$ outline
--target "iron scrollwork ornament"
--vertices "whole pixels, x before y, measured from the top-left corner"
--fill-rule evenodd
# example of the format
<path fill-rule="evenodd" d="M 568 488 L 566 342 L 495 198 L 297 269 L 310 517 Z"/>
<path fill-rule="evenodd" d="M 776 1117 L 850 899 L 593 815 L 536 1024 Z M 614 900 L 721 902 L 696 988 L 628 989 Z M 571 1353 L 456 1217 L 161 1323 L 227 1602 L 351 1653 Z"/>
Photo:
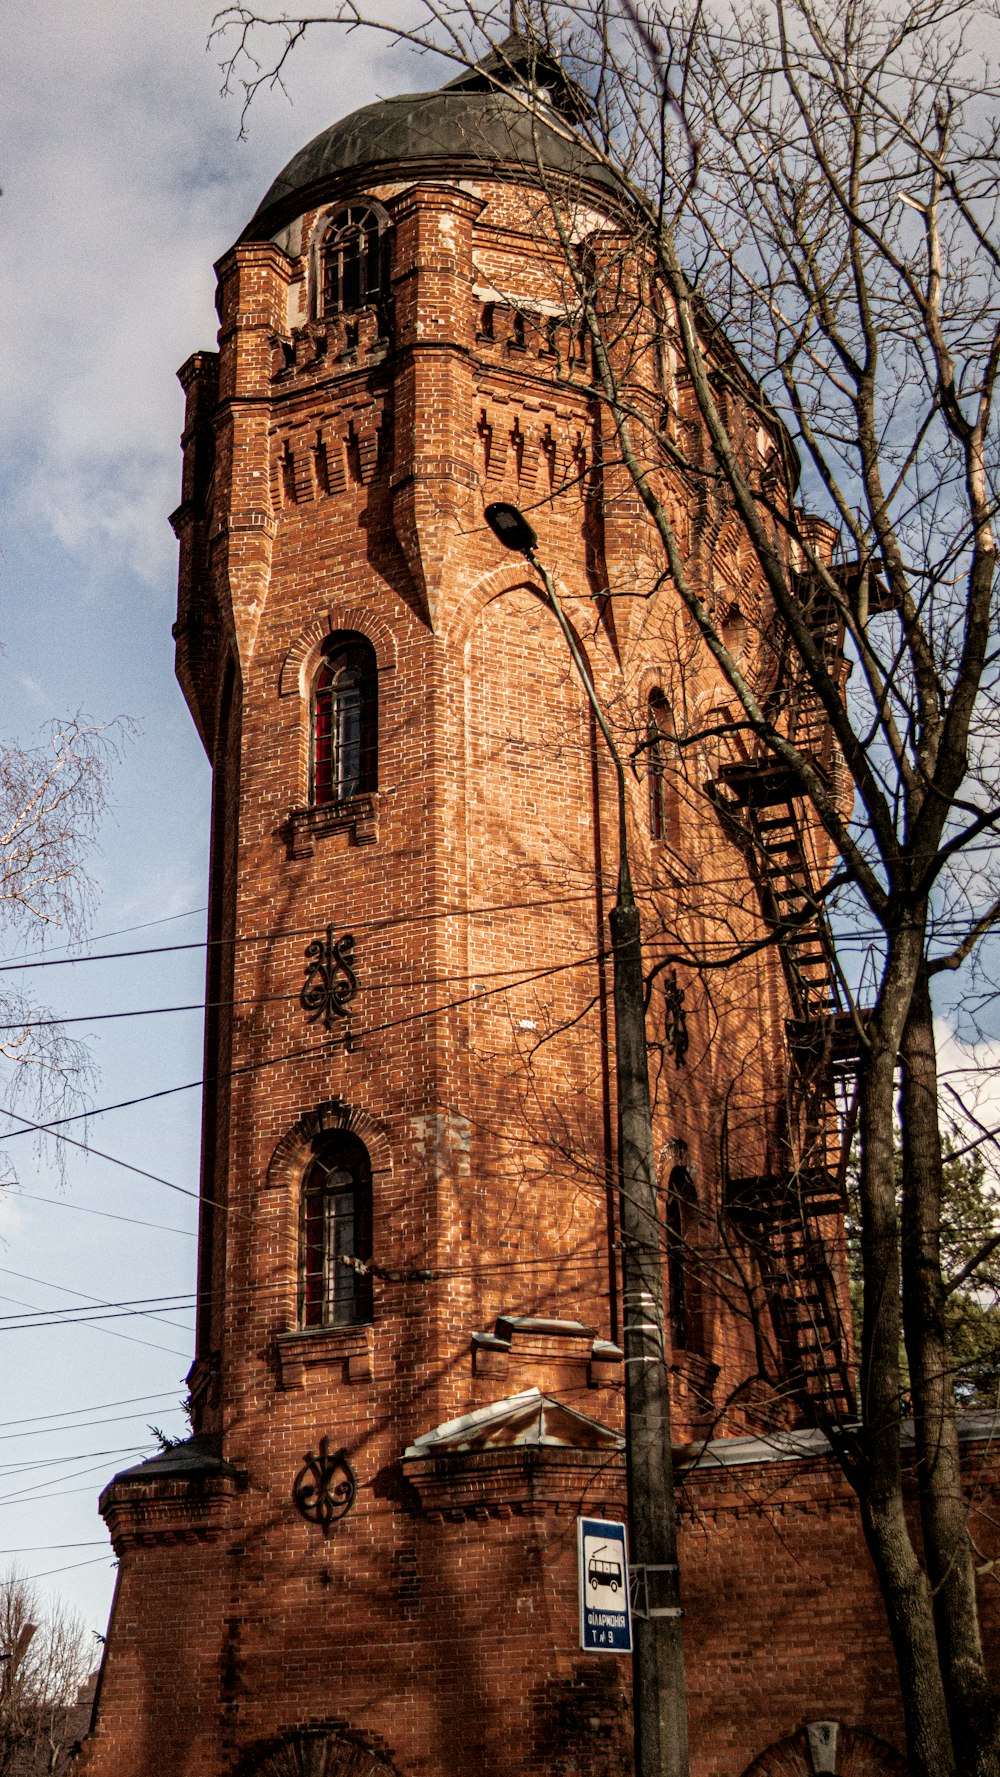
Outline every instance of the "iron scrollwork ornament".
<path fill-rule="evenodd" d="M 664 983 L 665 1012 L 664 1031 L 665 1046 L 672 1052 L 676 1067 L 684 1066 L 689 1045 L 689 1036 L 684 1005 L 685 991 L 677 984 L 676 971 L 672 970 Z"/>
<path fill-rule="evenodd" d="M 355 939 L 348 932 L 336 938 L 334 926 L 328 924 L 324 937 L 311 942 L 305 949 L 306 966 L 305 979 L 300 995 L 300 1004 L 311 1024 L 321 1021 L 327 1032 L 342 1038 L 347 1049 L 355 1047 L 347 1008 L 357 991 L 357 980 L 353 965 Z"/>
<path fill-rule="evenodd" d="M 357 1482 L 345 1447 L 330 1454 L 328 1437 L 324 1435 L 320 1442 L 318 1455 L 311 1451 L 306 1453 L 304 1465 L 297 1475 L 293 1487 L 293 1502 L 303 1518 L 319 1525 L 325 1538 L 330 1536 L 332 1526 L 347 1514 L 355 1502 L 357 1493 Z"/>

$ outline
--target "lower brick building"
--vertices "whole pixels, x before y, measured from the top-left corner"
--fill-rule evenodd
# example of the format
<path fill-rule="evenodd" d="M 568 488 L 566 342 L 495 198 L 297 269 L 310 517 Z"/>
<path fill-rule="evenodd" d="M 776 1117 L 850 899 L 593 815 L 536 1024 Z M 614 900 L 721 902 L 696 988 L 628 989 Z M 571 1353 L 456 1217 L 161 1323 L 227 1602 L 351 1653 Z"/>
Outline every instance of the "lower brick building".
<path fill-rule="evenodd" d="M 101 1500 L 121 1564 L 93 1730 L 81 1754 L 87 1777 L 529 1777 L 612 1777 L 631 1765 L 628 1661 L 579 1651 L 576 1520 L 624 1517 L 623 1371 L 608 924 L 616 861 L 616 791 L 610 758 L 535 574 L 497 547 L 482 510 L 502 497 L 528 510 L 604 708 L 633 756 L 628 837 L 654 979 L 648 1026 L 663 1213 L 693 1777 L 888 1777 L 905 1769 L 891 1649 L 852 1497 L 823 1443 L 755 1375 L 753 1325 L 734 1306 L 722 1218 L 765 1278 L 780 1236 L 750 1185 L 775 1176 L 775 1152 L 822 1184 L 799 1210 L 818 1262 L 809 1284 L 812 1334 L 797 1345 L 801 1386 L 849 1397 L 852 1380 L 833 1089 L 787 1047 L 788 1022 L 836 1012 L 821 944 L 760 948 L 710 983 L 666 963 L 679 931 L 694 945 L 766 933 L 768 903 L 747 869 L 746 836 L 768 846 L 782 895 L 806 901 L 824 852 L 786 791 L 745 759 L 701 753 L 690 771 L 670 736 L 724 707 L 724 689 L 697 655 L 635 496 L 617 478 L 550 204 L 571 203 L 582 255 L 614 251 L 614 194 L 568 133 L 569 83 L 551 69 L 551 126 L 528 115 L 515 86 L 531 74 L 513 41 L 503 63 L 432 93 L 382 101 L 332 126 L 290 162 L 219 269 L 220 348 L 186 363 L 177 675 L 214 766 L 199 1299 L 190 1440 L 112 1479 Z M 674 470 L 668 492 L 696 565 L 762 684 L 772 670 L 767 602 L 729 516 Z M 635 353 L 640 393 L 694 424 L 660 354 Z M 767 1307 L 780 1345 L 805 1287 L 795 1279 Z M 989 1499 L 987 1431 L 970 1422 L 981 1510 Z M 746 445 L 770 461 L 765 426 Z"/>

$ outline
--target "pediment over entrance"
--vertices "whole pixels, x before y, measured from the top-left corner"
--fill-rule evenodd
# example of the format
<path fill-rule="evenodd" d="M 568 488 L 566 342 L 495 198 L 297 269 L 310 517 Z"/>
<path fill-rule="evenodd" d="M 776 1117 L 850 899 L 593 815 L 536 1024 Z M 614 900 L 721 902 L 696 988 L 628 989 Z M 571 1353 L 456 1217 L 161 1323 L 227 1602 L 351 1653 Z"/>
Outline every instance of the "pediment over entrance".
<path fill-rule="evenodd" d="M 445 1423 L 418 1437 L 404 1452 L 404 1460 L 527 1446 L 595 1451 L 621 1451 L 625 1440 L 610 1428 L 564 1405 L 536 1388 L 532 1388 Z"/>

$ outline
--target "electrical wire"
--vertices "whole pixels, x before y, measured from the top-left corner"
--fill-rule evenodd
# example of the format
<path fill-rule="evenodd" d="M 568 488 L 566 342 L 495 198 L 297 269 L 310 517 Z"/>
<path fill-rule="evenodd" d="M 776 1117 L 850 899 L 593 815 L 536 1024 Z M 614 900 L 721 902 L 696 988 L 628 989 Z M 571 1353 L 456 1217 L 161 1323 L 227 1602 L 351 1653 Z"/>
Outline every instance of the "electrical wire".
<path fill-rule="evenodd" d="M 146 1347 L 185 1360 L 189 1360 L 190 1352 L 166 1347 L 159 1343 L 150 1341 L 98 1324 L 93 1330 L 104 1333 L 108 1336 Z M 35 1305 L 21 1301 L 19 1305 L 33 1313 L 45 1313 L 45 1310 L 38 1310 Z M 31 1330 L 31 1323 L 27 1322 L 23 1328 L 6 1327 L 5 1331 Z M 17 1303 L 20 1299 L 4 1294 L 0 1300 Z M 85 1321 L 84 1325 L 92 1324 Z M 77 1324 L 71 1322 L 65 1324 Z"/>
<path fill-rule="evenodd" d="M 164 916 L 124 928 L 117 928 L 88 936 L 87 942 L 102 942 L 119 935 L 128 935 L 135 932 L 151 929 L 166 923 L 170 923 L 207 913 L 209 908 L 203 907 L 168 916 Z M 33 952 L 18 953 L 15 957 L 4 959 L 7 963 L 30 959 L 35 956 L 45 960 L 71 948 L 70 943 L 61 946 L 49 947 Z"/>
<path fill-rule="evenodd" d="M 80 1460 L 88 1460 L 92 1457 L 113 1457 L 139 1454 L 148 1447 L 145 1443 L 140 1445 L 115 1447 L 104 1450 L 94 1450 L 83 1452 L 77 1452 L 64 1456 L 38 1459 L 15 1463 L 0 1464 L 0 1481 L 5 1481 L 20 1473 L 35 1469 L 52 1468 Z"/>
<path fill-rule="evenodd" d="M 4 1549 L 0 1547 L 0 1557 L 4 1557 L 26 1553 L 51 1552 L 105 1545 L 107 1538 L 96 1538 L 83 1541 L 62 1544 L 26 1545 Z"/>
<path fill-rule="evenodd" d="M 114 961 L 247 944 L 275 942 L 297 937 L 314 937 L 312 926 L 300 928 L 284 928 L 187 942 L 179 945 L 141 947 L 130 950 L 62 956 L 40 952 L 37 958 L 14 957 L 0 961 L 0 973 L 52 967 L 74 966 L 93 962 Z M 527 901 L 501 902 L 468 908 L 458 907 L 351 923 L 355 931 L 390 931 L 408 923 L 415 925 L 439 920 L 488 917 L 497 913 L 527 911 L 592 900 L 592 891 L 537 898 Z M 838 937 L 838 944 L 849 947 L 877 942 L 885 935 L 879 927 L 855 929 Z M 701 893 L 707 888 L 731 888 L 736 878 L 729 876 L 700 877 L 688 887 Z M 145 929 L 208 910 L 204 908 L 100 935 L 106 937 Z M 935 921 L 935 931 L 965 932 L 971 915 Z M 593 875 L 586 868 L 565 863 L 562 868 L 563 875 Z M 659 891 L 659 884 L 636 882 L 637 889 L 651 894 Z M 706 939 L 709 948 L 725 948 L 730 941 Z M 198 1004 L 168 1010 L 195 1010 Z M 140 1014 L 125 1013 L 94 1016 L 131 1016 Z M 610 878 L 605 887 L 609 892 L 614 889 Z"/>
<path fill-rule="evenodd" d="M 142 1304 L 149 1319 L 158 1319 L 155 1308 L 162 1306 L 164 1312 L 172 1312 L 167 1304 L 179 1301 L 180 1307 L 172 1311 L 177 1312 L 190 1307 L 194 1300 L 192 1291 L 172 1292 L 168 1295 L 120 1302 L 106 1302 L 101 1298 L 6 1267 L 0 1266 L 0 1275 L 16 1277 L 19 1281 L 26 1281 L 62 1294 L 79 1298 L 83 1306 L 77 1312 L 82 1321 L 94 1309 L 124 1309 L 131 1310 Z M 0 1315 L 0 1326 L 13 1319 L 21 1319 L 21 1316 Z M 56 1311 L 42 1308 L 34 1311 L 40 1317 Z M 169 1326 L 174 1326 L 173 1322 L 163 1322 Z"/>
<path fill-rule="evenodd" d="M 66 1144 L 85 1152 L 90 1156 L 102 1159 L 149 1181 L 157 1183 L 179 1194 L 198 1200 L 199 1192 L 178 1185 L 133 1164 L 55 1130 L 54 1126 L 38 1123 L 7 1107 L 0 1105 L 0 1114 L 14 1119 L 25 1126 L 21 1129 L 8 1132 L 0 1138 L 0 1143 L 4 1144 L 15 1137 L 33 1130 L 42 1133 L 52 1133 Z M 77 1121 L 78 1117 L 70 1117 L 59 1121 Z M 83 1112 L 79 1115 L 85 1119 L 90 1113 Z"/>
<path fill-rule="evenodd" d="M 44 1570 L 24 1576 L 30 1581 L 42 1580 L 56 1575 L 105 1562 L 116 1562 L 113 1551 L 109 1549 L 108 1555 Z"/>
<path fill-rule="evenodd" d="M 287 1295 L 289 1287 L 286 1280 L 277 1280 L 269 1284 L 252 1284 L 235 1288 L 228 1286 L 213 1292 L 178 1292 L 176 1296 L 138 1298 L 116 1303 L 87 1297 L 79 1308 L 34 1308 L 28 1314 L 0 1316 L 0 1333 L 41 1330 L 49 1326 L 91 1325 L 112 1318 L 146 1318 L 156 1320 L 164 1313 L 191 1312 L 200 1301 L 231 1307 L 249 1299 L 258 1300 L 268 1295 Z M 513 1273 L 528 1273 L 542 1269 L 555 1271 L 561 1279 L 571 1272 L 601 1272 L 608 1261 L 603 1249 L 594 1252 L 479 1261 L 475 1264 L 434 1267 L 428 1276 L 415 1267 L 411 1275 L 404 1267 L 398 1276 L 381 1277 L 377 1268 L 373 1274 L 379 1281 L 394 1286 L 398 1284 L 427 1284 Z M 45 1284 L 44 1280 L 26 1279 L 62 1291 L 63 1286 Z M 83 1293 L 64 1289 L 63 1293 L 78 1295 Z"/>
<path fill-rule="evenodd" d="M 0 1506 L 23 1504 L 35 1498 L 51 1499 L 65 1497 L 83 1492 L 92 1494 L 92 1485 L 88 1485 L 52 1491 L 43 1486 L 17 1489 L 14 1493 L 0 1496 Z M 106 1472 L 105 1465 L 101 1463 L 63 1478 L 73 1480 L 92 1475 Z M 154 1453 L 151 1446 L 148 1453 Z"/>
<path fill-rule="evenodd" d="M 84 1306 L 78 1311 L 39 1310 L 23 1317 L 1 1317 L 0 1334 L 24 1331 L 41 1331 L 53 1326 L 97 1326 L 99 1330 L 111 1331 L 102 1324 L 109 1320 L 137 1318 L 153 1321 L 178 1331 L 190 1331 L 190 1327 L 163 1318 L 167 1313 L 192 1314 L 197 1304 L 193 1296 L 188 1300 L 178 1303 L 175 1308 L 163 1307 L 157 1312 L 149 1309 L 103 1310 L 95 1309 L 89 1312 Z M 188 1355 L 177 1351 L 176 1356 Z M 0 1300 L 12 1300 L 1 1296 Z"/>
<path fill-rule="evenodd" d="M 176 1389 L 155 1394 L 133 1397 L 97 1404 L 88 1408 L 76 1407 L 52 1413 L 36 1415 L 4 1421 L 0 1421 L 0 1431 L 6 1431 L 9 1427 L 19 1425 L 38 1425 L 44 1420 L 70 1417 L 77 1413 L 95 1413 L 104 1411 L 110 1408 L 131 1405 L 142 1407 L 153 1405 L 162 1400 L 176 1399 Z"/>
<path fill-rule="evenodd" d="M 60 1434 L 68 1430 L 87 1429 L 145 1419 L 150 1408 L 143 1411 L 95 1419 L 85 1419 L 74 1421 L 68 1424 L 43 1427 L 34 1427 L 25 1431 L 0 1433 L 0 1442 L 30 1438 L 34 1439 L 49 1435 Z M 167 1409 L 167 1413 L 182 1410 L 180 1403 L 176 1401 L 173 1407 Z"/>
<path fill-rule="evenodd" d="M 61 1028 L 66 1025 L 199 1011 L 227 1011 L 243 1007 L 300 1002 L 300 991 L 289 993 L 257 993 L 241 998 L 140 1007 L 109 1012 L 19 1020 L 0 1025 L 0 1032 L 45 1028 Z M 360 991 L 371 993 L 412 991 L 429 986 L 444 986 L 473 981 L 497 980 L 502 984 L 518 971 L 509 967 L 501 970 L 478 969 L 455 974 L 406 978 L 395 976 L 383 981 L 366 977 L 359 983 Z"/>
<path fill-rule="evenodd" d="M 196 1231 L 124 1215 L 119 1213 L 100 1210 L 74 1203 L 67 1198 L 56 1198 L 10 1186 L 0 1187 L 13 1200 L 24 1199 L 43 1203 L 80 1213 L 159 1231 L 169 1232 L 186 1238 L 197 1239 Z M 127 1167 L 128 1163 L 114 1160 L 115 1164 Z M 114 1157 L 104 1156 L 110 1160 Z"/>
<path fill-rule="evenodd" d="M 32 968 L 64 967 L 111 960 L 117 961 L 152 955 L 166 955 L 189 951 L 256 943 L 272 943 L 295 937 L 315 937 L 314 926 L 299 928 L 281 928 L 258 933 L 240 934 L 173 945 L 142 947 L 131 950 L 66 957 L 50 957 L 36 962 L 0 961 L 0 973 L 17 972 Z M 503 902 L 473 907 L 459 907 L 352 922 L 352 931 L 392 930 L 408 924 L 418 925 L 451 919 L 474 919 L 504 912 L 516 912 L 566 905 L 574 901 L 589 901 L 591 897 L 586 891 L 575 895 L 562 895 L 525 901 Z"/>
<path fill-rule="evenodd" d="M 204 1075 L 190 1081 L 94 1109 L 74 1113 L 42 1124 L 23 1117 L 20 1113 L 6 1111 L 26 1127 L 0 1136 L 3 1145 L 30 1131 L 59 1136 L 62 1126 L 159 1100 L 208 1085 L 257 1073 L 290 1060 L 321 1056 L 336 1044 L 335 1040 L 285 1052 L 258 1062 L 246 1063 L 214 1075 Z M 573 969 L 591 965 L 607 953 L 602 950 L 524 975 L 499 987 L 485 989 L 372 1026 L 364 1027 L 355 1033 L 356 1040 L 362 1040 L 470 1005 Z M 147 1173 L 147 1177 L 185 1195 L 198 1196 L 193 1192 Z M 99 1155 L 130 1170 L 141 1171 L 108 1155 Z"/>

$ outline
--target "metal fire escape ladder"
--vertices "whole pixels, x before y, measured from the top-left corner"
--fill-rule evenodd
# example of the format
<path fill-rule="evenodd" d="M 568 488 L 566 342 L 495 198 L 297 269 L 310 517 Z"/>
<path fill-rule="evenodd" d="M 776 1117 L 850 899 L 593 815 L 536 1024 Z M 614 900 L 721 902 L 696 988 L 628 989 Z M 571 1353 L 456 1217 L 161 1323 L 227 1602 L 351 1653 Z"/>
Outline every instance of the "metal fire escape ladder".
<path fill-rule="evenodd" d="M 740 762 L 723 768 L 713 796 L 725 826 L 744 851 L 766 923 L 775 934 L 789 1001 L 787 1091 L 780 1103 L 756 1108 L 755 1121 L 767 1120 L 767 1160 L 750 1171 L 748 1145 L 734 1138 L 728 1106 L 723 1148 L 728 1219 L 754 1254 L 774 1333 L 781 1391 L 794 1397 L 806 1416 L 818 1423 L 841 1423 L 855 1413 L 849 1344 L 830 1256 L 846 1205 L 841 1170 L 842 1131 L 836 1098 L 837 1067 L 843 1068 L 848 1017 L 832 965 L 832 941 L 814 883 L 792 779 L 782 767 L 769 763 Z M 809 745 L 800 727 L 798 744 Z"/>

